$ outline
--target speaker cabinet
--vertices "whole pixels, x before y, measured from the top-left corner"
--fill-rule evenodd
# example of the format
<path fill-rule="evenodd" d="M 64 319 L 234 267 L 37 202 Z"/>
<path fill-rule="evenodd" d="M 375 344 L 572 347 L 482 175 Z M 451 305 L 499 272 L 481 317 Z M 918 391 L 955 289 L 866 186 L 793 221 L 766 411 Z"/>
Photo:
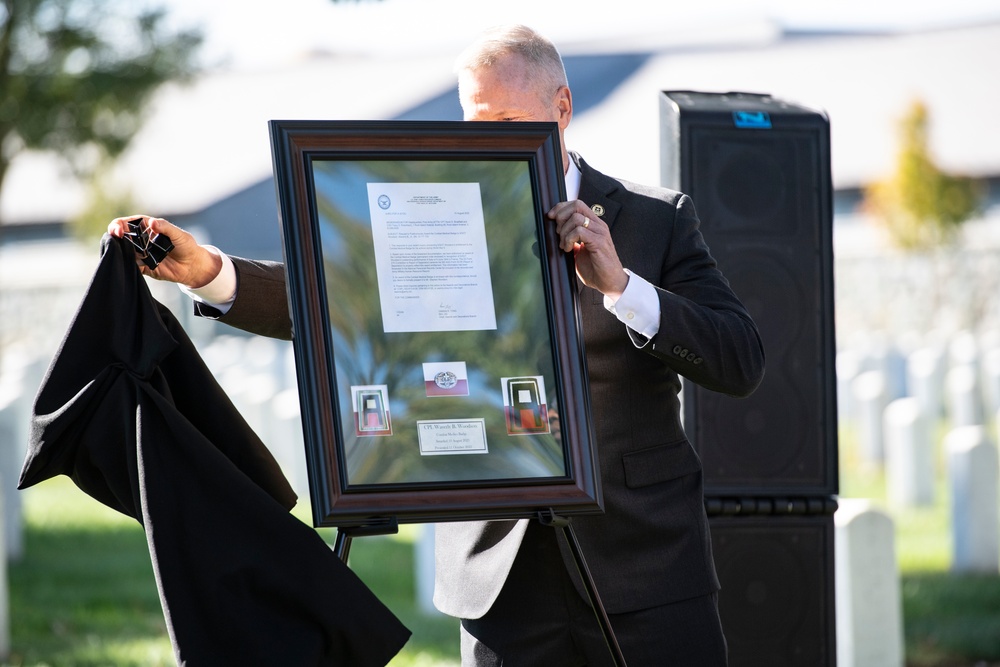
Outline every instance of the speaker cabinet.
<path fill-rule="evenodd" d="M 703 460 L 706 495 L 835 494 L 838 488 L 832 250 L 832 202 L 828 120 L 825 114 L 760 94 L 664 91 L 661 96 L 661 178 L 664 186 L 690 194 L 701 219 L 701 229 L 714 258 L 758 326 L 765 347 L 766 369 L 762 384 L 750 398 L 735 399 L 686 383 L 683 394 L 685 430 Z"/>
<path fill-rule="evenodd" d="M 729 667 L 767 667 L 836 666 L 835 605 L 833 549 L 833 515 L 812 516 L 710 516 L 714 557 L 722 588 L 719 594 L 720 614 L 729 649 Z"/>

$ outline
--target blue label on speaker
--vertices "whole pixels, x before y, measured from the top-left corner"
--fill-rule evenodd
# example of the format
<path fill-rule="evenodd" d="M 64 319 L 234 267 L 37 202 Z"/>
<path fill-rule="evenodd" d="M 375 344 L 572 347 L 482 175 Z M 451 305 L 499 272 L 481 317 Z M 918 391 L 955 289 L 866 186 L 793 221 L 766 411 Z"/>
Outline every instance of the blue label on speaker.
<path fill-rule="evenodd" d="M 734 111 L 733 114 L 734 123 L 737 128 L 756 129 L 771 129 L 772 125 L 770 119 L 769 114 L 765 112 L 739 111 Z"/>

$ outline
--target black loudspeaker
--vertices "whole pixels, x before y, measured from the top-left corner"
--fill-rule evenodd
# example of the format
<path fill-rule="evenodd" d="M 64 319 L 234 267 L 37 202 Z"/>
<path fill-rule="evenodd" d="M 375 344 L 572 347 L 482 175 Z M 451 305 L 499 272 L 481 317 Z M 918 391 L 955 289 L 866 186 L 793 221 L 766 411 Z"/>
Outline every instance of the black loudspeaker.
<path fill-rule="evenodd" d="M 714 557 L 722 588 L 719 594 L 720 614 L 729 649 L 729 667 L 836 667 L 835 605 L 833 547 L 834 531 L 832 514 L 815 515 L 717 516 L 710 518 Z"/>
<path fill-rule="evenodd" d="M 701 222 L 701 230 L 718 265 L 755 320 L 765 347 L 766 369 L 762 384 L 750 398 L 735 399 L 686 383 L 683 394 L 685 431 L 703 460 L 706 495 L 836 494 L 838 487 L 832 231 L 832 197 L 828 119 L 825 114 L 764 95 L 663 90 L 661 97 L 662 185 L 691 195 Z"/>

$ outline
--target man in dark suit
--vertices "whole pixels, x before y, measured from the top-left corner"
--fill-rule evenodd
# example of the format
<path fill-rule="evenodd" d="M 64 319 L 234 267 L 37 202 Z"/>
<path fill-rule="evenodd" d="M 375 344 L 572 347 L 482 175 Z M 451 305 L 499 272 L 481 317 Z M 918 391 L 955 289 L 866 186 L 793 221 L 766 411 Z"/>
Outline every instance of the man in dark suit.
<path fill-rule="evenodd" d="M 701 462 L 683 434 L 678 399 L 681 377 L 732 396 L 748 396 L 763 378 L 764 354 L 756 327 L 716 265 L 700 233 L 693 202 L 683 194 L 609 178 L 563 148 L 568 199 L 548 212 L 565 251 L 574 253 L 581 290 L 581 306 L 593 415 L 605 506 L 603 515 L 574 518 L 573 524 L 621 650 L 629 665 L 706 667 L 726 664 L 726 646 L 717 610 L 717 581 L 703 496 Z M 532 520 L 439 524 L 436 535 L 437 563 L 435 605 L 462 620 L 463 665 L 606 665 L 613 660 L 559 532 Z M 458 59 L 459 92 L 466 120 L 557 122 L 561 140 L 573 114 L 572 97 L 559 53 L 549 41 L 527 28 L 515 26 L 487 32 Z M 189 235 L 161 219 L 147 219 L 148 226 L 173 238 L 175 250 L 153 275 L 193 287 L 199 313 L 257 333 L 288 338 L 290 331 L 282 265 L 234 258 L 198 245 Z M 111 223 L 110 232 L 120 234 L 124 218 Z"/>

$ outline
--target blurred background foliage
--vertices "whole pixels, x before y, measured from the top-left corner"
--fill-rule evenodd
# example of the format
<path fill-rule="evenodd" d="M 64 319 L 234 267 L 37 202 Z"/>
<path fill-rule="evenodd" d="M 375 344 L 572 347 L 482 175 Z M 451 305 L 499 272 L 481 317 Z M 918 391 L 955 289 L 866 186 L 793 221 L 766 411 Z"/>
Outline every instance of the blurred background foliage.
<path fill-rule="evenodd" d="M 946 173 L 937 166 L 928 146 L 930 122 L 929 111 L 923 101 L 915 100 L 900 120 L 898 130 L 899 148 L 894 172 L 885 179 L 875 182 L 865 189 L 864 207 L 883 225 L 890 239 L 897 247 L 911 251 L 928 251 L 951 242 L 956 238 L 961 225 L 979 212 L 985 193 L 985 183 L 977 179 Z"/>

